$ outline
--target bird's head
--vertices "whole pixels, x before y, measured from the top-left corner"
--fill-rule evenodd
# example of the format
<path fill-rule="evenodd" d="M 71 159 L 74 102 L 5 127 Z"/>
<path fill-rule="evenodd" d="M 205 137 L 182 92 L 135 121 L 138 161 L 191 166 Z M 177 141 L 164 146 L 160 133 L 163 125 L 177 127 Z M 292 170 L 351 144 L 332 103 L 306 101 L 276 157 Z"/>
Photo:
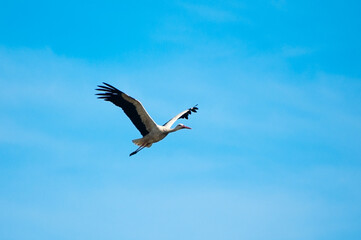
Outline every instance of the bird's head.
<path fill-rule="evenodd" d="M 191 129 L 191 128 L 182 124 L 178 124 L 176 127 L 177 130 L 184 129 Z"/>

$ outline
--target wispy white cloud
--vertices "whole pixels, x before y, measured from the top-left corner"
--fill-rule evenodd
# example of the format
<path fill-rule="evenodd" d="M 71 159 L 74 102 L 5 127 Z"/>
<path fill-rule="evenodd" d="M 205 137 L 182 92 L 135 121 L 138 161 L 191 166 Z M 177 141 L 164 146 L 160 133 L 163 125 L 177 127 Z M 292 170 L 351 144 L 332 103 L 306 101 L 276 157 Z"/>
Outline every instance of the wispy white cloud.
<path fill-rule="evenodd" d="M 11 233 L 20 238 L 25 235 L 31 234 L 37 229 L 44 237 L 56 235 L 66 239 L 80 233 L 84 237 L 91 239 L 95 236 L 108 236 L 110 230 L 114 238 L 143 238 L 145 232 L 148 237 L 144 239 L 198 239 L 206 237 L 210 239 L 219 239 L 225 237 L 229 239 L 237 238 L 260 239 L 297 238 L 322 237 L 329 234 L 330 229 L 335 233 L 343 233 L 351 231 L 347 224 L 354 229 L 359 222 L 356 218 L 361 209 L 353 209 L 349 206 L 330 202 L 322 194 L 310 195 L 310 191 L 300 192 L 297 187 L 293 189 L 271 188 L 262 188 L 255 186 L 251 189 L 240 187 L 236 190 L 219 187 L 208 188 L 195 185 L 177 189 L 167 188 L 134 188 L 128 189 L 117 182 L 107 183 L 97 188 L 88 187 L 82 188 L 67 183 L 67 188 L 47 190 L 46 205 L 40 196 L 29 199 L 27 205 L 21 205 L 16 202 L 1 201 L 2 218 L 6 218 L 4 226 L 18 224 L 19 219 L 27 222 L 30 227 L 16 233 L 8 230 L 4 233 Z M 173 233 L 179 229 L 180 225 L 183 231 L 175 237 Z M 139 225 L 144 226 L 142 232 L 134 231 Z M 346 214 L 345 210 L 351 211 L 351 217 Z M 262 230 L 255 234 L 254 229 Z M 166 229 L 158 226 L 168 225 Z M 112 233 L 114 228 L 119 230 Z M 83 228 L 88 230 L 82 233 Z M 339 219 L 343 220 L 339 225 Z"/>

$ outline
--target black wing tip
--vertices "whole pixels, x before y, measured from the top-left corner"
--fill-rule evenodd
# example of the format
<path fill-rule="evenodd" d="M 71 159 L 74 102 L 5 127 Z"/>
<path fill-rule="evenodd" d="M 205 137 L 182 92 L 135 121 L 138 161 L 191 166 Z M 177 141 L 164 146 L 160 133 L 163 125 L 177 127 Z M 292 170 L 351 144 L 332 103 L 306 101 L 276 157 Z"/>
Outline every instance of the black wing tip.
<path fill-rule="evenodd" d="M 103 82 L 102 82 L 104 85 L 114 90 L 115 90 L 117 89 L 113 86 L 107 83 Z"/>
<path fill-rule="evenodd" d="M 193 107 L 188 109 L 188 111 L 184 113 L 181 117 L 178 118 L 181 119 L 186 119 L 188 120 L 189 115 L 193 114 L 192 113 L 192 112 L 196 113 L 198 109 L 198 104 L 197 104 Z"/>
<path fill-rule="evenodd" d="M 97 97 L 97 99 L 102 99 L 106 101 L 112 101 L 112 97 L 113 98 L 118 95 L 119 90 L 118 90 L 109 84 L 103 82 L 104 85 L 97 85 L 98 88 L 94 89 L 97 91 L 100 91 L 95 94 Z"/>
<path fill-rule="evenodd" d="M 107 83 L 103 82 L 104 85 L 97 85 L 98 89 L 97 87 L 95 90 L 113 94 L 116 93 L 118 94 L 123 93 L 123 92 L 111 85 Z"/>
<path fill-rule="evenodd" d="M 95 90 L 104 91 L 113 91 L 116 89 L 113 87 L 111 88 L 107 86 L 101 85 L 97 85 L 98 88 Z"/>
<path fill-rule="evenodd" d="M 189 109 L 191 112 L 195 112 L 196 113 L 199 108 L 197 107 L 198 105 L 197 103 L 195 106 Z"/>

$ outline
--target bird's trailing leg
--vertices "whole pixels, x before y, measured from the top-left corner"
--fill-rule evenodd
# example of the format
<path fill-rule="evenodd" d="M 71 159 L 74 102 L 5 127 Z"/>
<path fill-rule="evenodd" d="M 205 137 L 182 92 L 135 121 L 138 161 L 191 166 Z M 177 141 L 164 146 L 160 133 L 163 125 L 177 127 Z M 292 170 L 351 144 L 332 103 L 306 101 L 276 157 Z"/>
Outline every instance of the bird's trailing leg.
<path fill-rule="evenodd" d="M 131 156 L 137 153 L 144 148 L 146 147 L 144 146 L 140 146 L 140 147 L 129 155 L 130 156 Z"/>

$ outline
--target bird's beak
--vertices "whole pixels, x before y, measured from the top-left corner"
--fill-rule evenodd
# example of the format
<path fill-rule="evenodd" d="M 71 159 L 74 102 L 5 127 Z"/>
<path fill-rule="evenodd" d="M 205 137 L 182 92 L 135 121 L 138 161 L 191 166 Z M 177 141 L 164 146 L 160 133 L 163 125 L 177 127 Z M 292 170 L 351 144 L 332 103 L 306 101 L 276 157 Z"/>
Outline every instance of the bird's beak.
<path fill-rule="evenodd" d="M 188 129 L 192 129 L 189 127 L 184 125 L 183 128 Z"/>

